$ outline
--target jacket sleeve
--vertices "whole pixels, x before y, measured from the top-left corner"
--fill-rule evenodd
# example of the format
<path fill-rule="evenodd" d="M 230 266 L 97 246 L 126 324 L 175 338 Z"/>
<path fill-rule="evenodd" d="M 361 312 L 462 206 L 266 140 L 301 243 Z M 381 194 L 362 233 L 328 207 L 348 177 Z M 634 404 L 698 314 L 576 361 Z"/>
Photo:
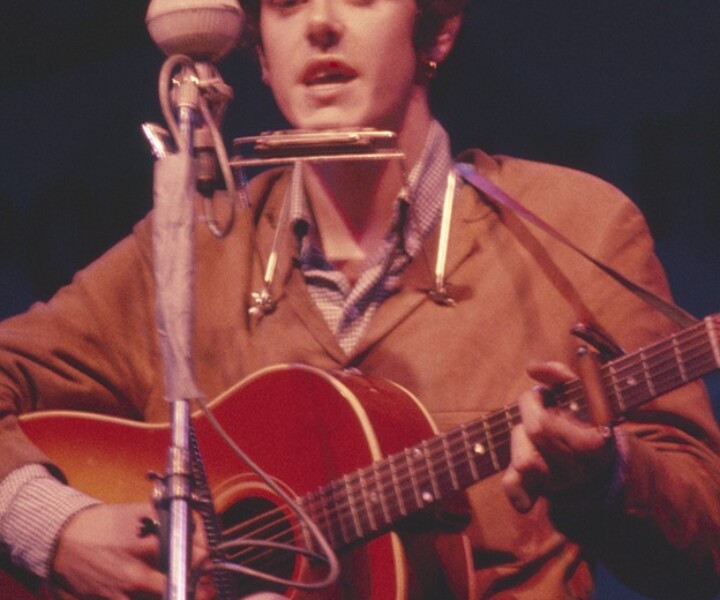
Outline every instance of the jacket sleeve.
<path fill-rule="evenodd" d="M 144 403 L 159 380 L 155 372 L 157 350 L 154 339 L 152 271 L 150 263 L 149 220 L 139 224 L 131 235 L 86 269 L 77 274 L 72 283 L 59 291 L 48 303 L 34 305 L 27 313 L 7 320 L 0 325 L 0 479 L 19 466 L 35 462 L 45 462 L 43 457 L 25 437 L 18 426 L 17 414 L 40 409 L 67 409 L 91 411 L 138 419 L 143 413 Z"/>
<path fill-rule="evenodd" d="M 619 578 L 642 592 L 658 598 L 710 598 L 720 589 L 720 435 L 702 382 L 694 382 L 679 388 L 629 412 L 616 426 L 617 459 L 612 482 L 606 480 L 551 501 L 551 515 L 558 528 L 611 568 Z M 643 218 L 631 203 L 621 201 L 616 205 L 604 231 L 591 252 L 632 280 L 669 299 L 670 295 L 663 271 L 653 251 L 653 243 Z M 611 332 L 629 353 L 668 337 L 677 328 L 655 310 L 595 269 L 586 285 L 597 322 L 607 331 Z M 715 367 L 720 367 L 716 350 Z"/>

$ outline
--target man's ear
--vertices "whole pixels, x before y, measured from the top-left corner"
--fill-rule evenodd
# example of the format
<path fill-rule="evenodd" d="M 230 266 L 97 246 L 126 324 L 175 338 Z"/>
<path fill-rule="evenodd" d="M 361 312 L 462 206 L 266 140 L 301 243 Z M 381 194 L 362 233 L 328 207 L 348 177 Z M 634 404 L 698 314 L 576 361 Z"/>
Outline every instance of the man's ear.
<path fill-rule="evenodd" d="M 440 30 L 436 38 L 434 45 L 424 53 L 427 59 L 434 61 L 439 65 L 446 59 L 453 47 L 460 29 L 462 22 L 462 15 L 458 14 L 446 20 Z"/>

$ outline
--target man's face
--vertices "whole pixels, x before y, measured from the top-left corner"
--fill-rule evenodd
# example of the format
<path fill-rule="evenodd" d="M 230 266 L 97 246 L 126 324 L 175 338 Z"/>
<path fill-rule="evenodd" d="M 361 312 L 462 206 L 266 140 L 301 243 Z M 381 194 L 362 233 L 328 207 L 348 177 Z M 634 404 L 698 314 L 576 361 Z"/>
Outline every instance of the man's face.
<path fill-rule="evenodd" d="M 299 128 L 373 127 L 398 131 L 415 88 L 416 56 L 412 41 L 416 9 L 416 0 L 262 0 L 260 22 L 262 45 L 260 55 L 264 79 L 271 88 L 279 107 L 292 126 Z"/>

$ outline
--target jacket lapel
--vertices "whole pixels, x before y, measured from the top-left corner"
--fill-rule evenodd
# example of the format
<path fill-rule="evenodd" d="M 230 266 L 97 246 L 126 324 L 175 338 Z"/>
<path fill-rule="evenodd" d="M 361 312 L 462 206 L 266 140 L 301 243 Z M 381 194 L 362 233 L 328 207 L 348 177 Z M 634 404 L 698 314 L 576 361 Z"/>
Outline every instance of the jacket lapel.
<path fill-rule="evenodd" d="M 287 302 L 309 333 L 338 364 L 350 364 L 355 357 L 363 353 L 389 333 L 423 303 L 432 302 L 427 293 L 434 288 L 435 270 L 440 226 L 438 223 L 427 237 L 418 255 L 408 266 L 400 278 L 400 290 L 381 304 L 374 316 L 364 337 L 349 357 L 339 346 L 322 315 L 309 295 L 300 269 L 296 267 L 298 251 L 296 237 L 287 228 L 280 239 L 277 265 L 271 291 L 277 302 Z M 453 210 L 446 269 L 446 278 L 452 295 L 454 291 L 456 301 L 463 302 L 461 290 L 452 290 L 452 275 L 468 258 L 480 250 L 482 224 L 492 212 L 492 208 L 470 186 L 461 184 Z M 285 178 L 273 189 L 259 222 L 257 238 L 258 254 L 266 266 L 279 220 L 282 203 L 289 178 Z"/>
<path fill-rule="evenodd" d="M 400 290 L 384 302 L 378 309 L 364 337 L 353 352 L 353 357 L 360 355 L 390 332 L 424 302 L 432 302 L 427 293 L 434 289 L 436 261 L 440 227 L 439 222 L 427 237 L 418 255 L 408 266 L 400 279 Z M 484 202 L 470 186 L 464 184 L 459 189 L 453 210 L 445 276 L 450 288 L 450 293 L 457 292 L 456 300 L 462 302 L 462 290 L 452 290 L 452 274 L 471 256 L 479 251 L 479 234 L 482 229 L 478 224 L 483 223 L 492 211 L 491 206 Z"/>
<path fill-rule="evenodd" d="M 272 296 L 278 304 L 287 302 L 297 318 L 304 326 L 308 332 L 334 360 L 341 364 L 346 363 L 347 357 L 335 339 L 322 315 L 310 297 L 301 271 L 297 266 L 299 250 L 296 237 L 287 224 L 280 224 L 282 205 L 289 181 L 289 174 L 274 186 L 258 224 L 256 240 L 257 251 L 262 261 L 263 271 L 268 262 L 277 228 L 282 227 L 278 247 L 277 263 L 271 287 Z M 261 289 L 262 281 L 257 281 L 256 288 Z M 273 318 L 272 314 L 263 318 Z"/>

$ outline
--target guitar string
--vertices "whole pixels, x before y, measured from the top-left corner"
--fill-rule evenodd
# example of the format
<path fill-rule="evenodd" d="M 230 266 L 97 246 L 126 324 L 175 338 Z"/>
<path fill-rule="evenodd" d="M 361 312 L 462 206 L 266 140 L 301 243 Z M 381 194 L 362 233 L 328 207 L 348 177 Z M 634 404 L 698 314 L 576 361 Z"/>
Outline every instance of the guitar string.
<path fill-rule="evenodd" d="M 647 363 L 653 360 L 652 351 L 656 351 L 656 355 L 655 358 L 662 356 L 665 351 L 662 347 L 651 347 L 645 350 L 644 356 L 641 356 L 641 361 L 645 361 Z M 683 343 L 694 340 L 688 339 L 692 336 L 679 336 L 680 338 L 685 337 L 685 340 L 680 339 L 680 342 Z M 640 372 L 644 375 L 646 374 L 648 370 L 647 366 L 643 366 Z M 416 478 L 422 475 L 422 470 L 415 469 Z M 354 478 L 357 483 L 358 480 L 362 481 L 362 476 L 357 474 Z M 334 508 L 342 510 L 344 509 L 347 511 L 348 507 L 341 506 L 339 507 Z M 689 366 L 693 361 L 692 356 L 687 359 Z M 570 404 L 573 400 L 571 394 L 566 404 Z M 432 478 L 432 473 L 428 472 L 426 473 L 427 477 Z M 445 453 L 445 447 L 438 450 L 443 453 Z M 503 441 L 497 440 L 499 443 L 495 446 L 500 446 Z M 423 482 L 421 483 L 426 484 L 428 480 L 417 480 Z M 362 486 L 361 485 L 360 493 L 366 492 L 366 490 L 362 490 Z M 363 503 L 367 504 L 367 500 L 363 497 Z M 628 363 L 625 365 L 627 368 L 628 365 L 632 366 L 632 364 Z M 352 512 L 353 507 L 349 505 L 349 508 Z M 505 426 L 505 422 L 503 419 L 502 425 Z M 353 492 L 358 493 L 357 488 Z M 636 365 L 638 363 L 637 358 L 635 361 Z M 583 390 L 578 389 L 578 393 Z M 661 352 L 657 353 L 658 349 Z M 578 396 L 579 399 L 583 396 Z M 352 502 L 352 498 L 351 500 L 348 502 Z M 352 489 L 350 493 L 352 494 Z M 687 348 L 684 350 L 687 351 Z M 698 337 L 694 336 L 696 338 Z"/>
<path fill-rule="evenodd" d="M 667 355 L 674 357 L 677 348 L 675 342 L 679 345 L 683 345 L 688 346 L 688 351 L 703 346 L 710 346 L 711 344 L 703 323 L 701 323 L 696 326 L 674 335 L 667 339 L 647 347 L 627 356 L 622 356 L 614 360 L 610 363 L 617 371 L 621 371 L 625 368 L 632 368 L 643 362 L 643 357 L 651 360 L 655 360 L 659 357 Z M 691 347 L 690 344 L 698 341 L 699 339 L 701 342 L 700 346 Z"/>
<path fill-rule="evenodd" d="M 347 500 L 347 504 L 337 503 L 333 506 L 335 514 L 340 520 L 339 524 L 343 538 L 346 537 L 342 531 L 345 518 L 343 514 L 350 510 L 353 521 L 358 513 L 357 501 L 353 499 L 353 495 L 361 491 L 363 496 L 362 501 L 369 507 L 366 496 L 367 492 L 364 486 L 365 480 L 362 472 L 357 472 L 343 483 L 346 488 L 344 496 Z M 407 472 L 400 473 L 401 485 L 408 474 L 412 481 L 411 490 L 417 492 L 415 488 L 420 487 L 438 478 L 438 475 L 445 474 L 435 466 L 434 473 L 429 465 L 421 464 L 415 464 L 413 469 L 408 463 Z M 432 462 L 434 449 L 438 445 L 431 442 L 426 445 L 425 451 L 419 460 Z M 256 535 L 265 529 L 276 526 L 275 522 L 270 522 L 262 529 L 252 532 Z M 504 444 L 504 440 L 495 439 L 495 446 L 500 447 Z M 436 449 L 445 456 L 447 452 L 445 445 L 441 448 Z M 243 524 L 245 528 L 253 524 L 252 520 Z M 384 486 L 383 482 L 379 480 L 378 485 L 382 491 Z M 507 419 L 501 419 L 501 424 L 506 425 Z M 485 422 L 492 421 L 493 414 Z M 498 424 L 493 424 L 492 429 L 496 428 Z M 335 496 L 335 490 L 331 490 L 333 496 Z M 267 513 L 261 517 L 267 519 Z M 406 460 L 409 461 L 411 457 L 407 456 Z M 359 529 L 363 528 L 362 522 Z M 357 525 L 353 522 L 351 526 Z M 371 510 L 366 511 L 371 514 Z M 370 520 L 375 520 L 372 516 Z"/>
<path fill-rule="evenodd" d="M 339 527 L 339 537 L 346 538 L 342 530 L 355 529 L 354 519 L 351 514 L 348 520 L 347 510 L 357 512 L 357 506 L 350 503 L 346 504 L 337 504 L 329 514 L 337 519 L 333 522 L 331 518 L 329 524 L 327 519 L 320 519 L 325 525 L 318 524 L 332 531 L 334 527 Z M 407 463 L 397 474 L 400 484 L 400 488 L 404 490 L 413 489 L 420 483 L 424 483 L 433 477 L 428 468 L 425 464 L 420 470 L 413 469 L 413 465 Z M 283 532 L 278 532 L 277 537 L 292 537 L 292 532 L 300 528 L 302 524 L 298 524 Z M 309 511 L 313 511 L 313 504 L 317 505 L 317 499 L 313 499 L 305 505 Z M 235 560 L 243 554 L 249 554 L 248 548 L 230 557 Z M 251 560 L 256 561 L 267 557 L 267 553 L 263 555 L 254 555 Z M 327 485 L 322 491 L 328 491 L 334 496 L 336 492 Z M 283 558 L 276 555 L 274 562 L 276 563 Z M 385 488 L 385 483 L 380 482 L 378 487 Z M 364 537 L 364 532 L 359 532 L 360 537 Z M 308 494 L 306 498 L 314 496 L 314 494 Z M 358 481 L 358 474 L 355 474 L 355 480 Z M 500 445 L 506 445 L 501 440 Z M 409 482 L 411 486 L 404 485 Z M 336 537 L 334 532 L 331 537 Z M 346 543 L 350 540 L 342 540 Z M 265 560 L 266 564 L 271 563 Z M 348 524 L 349 520 L 353 522 Z M 279 511 L 271 511 L 276 513 Z"/>
<path fill-rule="evenodd" d="M 652 371 L 659 366 L 658 359 L 667 361 L 668 354 L 676 355 L 676 347 L 666 348 L 667 344 L 660 344 L 652 345 L 647 348 L 638 356 L 632 357 L 632 360 L 625 361 L 621 367 L 624 371 L 620 376 L 627 378 L 631 377 L 631 373 L 642 375 L 642 379 L 646 380 L 648 375 L 653 375 Z M 703 333 L 696 330 L 703 328 L 703 324 L 701 324 L 689 334 L 683 335 L 676 335 L 673 342 L 686 346 L 680 350 L 685 354 L 686 368 L 689 370 L 703 366 L 697 364 L 697 357 L 687 356 L 688 352 L 700 348 L 707 345 L 705 341 L 708 337 Z M 613 372 L 606 370 L 605 375 L 605 380 L 613 384 L 612 388 L 619 389 L 615 380 L 620 374 L 617 369 Z M 500 422 L 490 427 L 494 430 L 499 425 L 505 427 L 506 423 L 504 418 Z M 701 335 L 703 344 L 692 346 L 689 344 L 696 342 Z M 572 404 L 573 400 L 573 395 L 569 393 L 566 405 Z M 578 394 L 577 399 L 582 399 L 582 389 L 578 388 L 577 391 Z M 501 445 L 503 441 L 496 438 L 496 446 Z M 493 414 L 485 421 L 493 421 Z M 440 452 L 445 453 L 445 448 L 438 449 Z M 427 473 L 428 477 L 432 478 L 432 473 Z M 356 481 L 362 477 L 355 476 Z M 428 483 L 426 479 L 422 484 Z M 638 388 L 637 383 L 633 388 Z M 572 393 L 572 388 L 568 390 Z M 633 371 L 629 369 L 636 369 Z"/>
<path fill-rule="evenodd" d="M 343 529 L 343 525 L 347 525 L 347 519 L 342 514 L 353 507 L 350 503 L 344 504 L 336 501 L 331 511 L 329 520 L 320 516 L 319 522 L 324 524 L 332 532 L 335 525 Z M 248 525 L 257 522 L 262 518 L 266 520 L 269 515 L 281 516 L 279 520 L 266 522 L 264 527 L 249 531 L 249 535 L 255 535 L 280 524 L 286 517 L 280 509 L 264 513 L 257 518 L 251 520 L 253 523 L 246 522 L 232 529 L 232 533 L 238 533 L 244 529 L 249 529 Z M 417 480 L 417 473 L 412 472 L 412 466 L 408 464 L 405 468 L 397 473 L 401 489 L 408 481 L 414 484 L 413 479 Z M 356 483 L 361 479 L 356 473 L 354 477 L 350 476 L 348 480 L 348 497 L 357 492 Z M 307 495 L 305 504 L 309 510 L 318 509 L 318 502 L 315 493 Z M 329 493 L 336 498 L 336 490 L 327 487 L 319 491 Z M 379 487 L 384 488 L 387 482 L 379 481 Z M 332 516 L 340 520 L 333 523 Z M 285 532 L 278 532 L 278 536 L 287 534 Z M 232 558 L 236 558 L 242 553 L 238 553 Z M 332 538 L 337 537 L 333 531 Z M 345 539 L 344 533 L 340 535 Z M 228 532 L 224 532 L 226 538 Z M 358 512 L 355 507 L 354 512 Z"/>
<path fill-rule="evenodd" d="M 342 538 L 346 537 L 343 533 L 343 524 L 347 525 L 347 521 L 341 513 L 350 511 L 350 525 L 345 528 L 350 530 L 358 528 L 363 530 L 363 524 L 361 520 L 358 527 L 356 523 L 356 514 L 358 510 L 357 502 L 350 497 L 359 492 L 362 496 L 362 501 L 366 506 L 366 512 L 370 512 L 369 505 L 367 498 L 367 480 L 364 478 L 361 470 L 349 476 L 343 483 L 343 487 L 347 488 L 344 495 L 348 500 L 346 504 L 338 503 L 333 507 L 333 511 L 339 520 L 338 524 Z M 413 470 L 412 465 L 408 464 L 407 469 L 401 475 L 403 485 L 409 481 L 411 485 L 405 491 L 409 489 L 414 491 L 418 484 L 424 485 L 437 479 L 438 474 L 446 474 L 450 472 L 450 467 L 443 471 L 433 470 L 428 464 L 416 464 Z M 648 347 L 640 357 L 634 357 L 634 361 L 626 361 L 622 375 L 625 378 L 633 376 L 628 374 L 628 369 L 633 369 L 639 362 L 641 366 L 639 373 L 645 375 L 648 370 L 657 367 L 657 363 L 651 367 L 645 365 L 652 360 L 656 360 L 663 357 L 668 354 L 675 356 L 675 347 L 665 349 L 662 344 Z M 433 454 L 446 456 L 448 452 L 443 443 L 442 448 L 437 447 L 441 442 L 436 440 L 432 440 L 426 444 L 426 451 L 421 459 L 423 463 L 434 460 Z M 507 440 L 497 438 L 495 441 L 496 450 L 501 449 L 507 444 Z M 694 336 L 676 336 L 679 343 L 687 343 Z M 501 425 L 506 427 L 508 422 L 513 420 L 503 419 L 501 423 L 496 423 L 491 427 L 494 429 Z M 325 522 L 325 526 L 332 529 L 333 523 L 327 523 L 328 519 L 324 519 L 321 514 L 321 520 Z M 380 479 L 377 486 L 382 490 L 387 486 Z M 309 511 L 318 508 L 312 504 L 317 504 L 316 501 L 308 505 Z M 617 377 L 618 371 L 616 368 L 615 373 L 610 373 L 606 379 L 612 379 L 613 375 Z M 494 420 L 492 419 L 498 415 L 489 415 L 486 421 Z M 653 356 L 650 351 L 652 350 L 660 350 Z M 437 451 L 433 450 L 428 453 L 428 450 L 434 446 Z M 337 490 L 330 490 L 334 497 Z M 568 406 L 572 401 L 572 397 L 566 403 Z M 284 532 L 277 535 L 287 535 L 289 532 Z M 290 532 L 298 528 L 290 528 Z M 365 533 L 361 531 L 361 538 Z M 267 513 L 262 516 L 267 518 Z M 622 359 L 615 362 L 623 362 Z M 463 449 L 463 453 L 466 453 L 466 449 Z M 376 473 L 376 467 L 372 470 Z M 688 364 L 693 360 L 689 359 Z M 687 347 L 683 352 L 687 352 Z M 383 514 L 383 520 L 386 520 Z M 373 529 L 370 523 L 370 529 Z M 687 339 L 681 340 L 682 337 Z M 332 537 L 336 537 L 333 533 Z M 375 520 L 374 517 L 370 520 Z"/>
<path fill-rule="evenodd" d="M 336 513 L 351 511 L 353 522 L 355 518 L 353 515 L 357 512 L 357 501 L 352 499 L 352 495 L 358 493 L 358 490 L 362 495 L 362 500 L 363 504 L 368 505 L 368 501 L 366 497 L 367 493 L 365 486 L 366 481 L 361 472 L 351 476 L 347 483 L 346 497 L 350 498 L 346 505 L 338 504 L 334 507 Z M 415 469 L 411 475 L 417 480 L 412 484 L 424 485 L 436 478 L 437 480 L 437 475 L 445 475 L 447 472 L 437 472 L 437 465 L 435 469 L 436 473 L 434 478 L 429 468 L 424 465 L 415 465 Z M 382 519 L 376 519 L 369 508 L 366 512 L 371 515 L 368 521 L 369 528 L 373 529 L 371 520 L 386 520 L 384 514 Z M 646 362 L 650 361 L 654 358 L 647 350 L 640 360 Z M 432 453 L 424 452 L 424 459 L 432 461 L 433 457 Z M 661 357 L 667 353 L 664 349 L 660 348 L 661 352 L 654 357 Z M 446 450 L 444 446 L 438 449 L 438 453 L 446 454 Z M 504 445 L 502 440 L 496 439 L 496 446 L 500 446 Z M 648 369 L 646 366 L 642 366 L 641 373 L 645 374 Z M 379 487 L 384 487 L 383 483 L 379 481 Z M 364 523 L 360 523 L 360 528 L 364 529 Z M 359 483 L 361 487 L 352 487 Z M 340 525 L 341 529 L 345 523 L 341 522 Z M 344 519 L 341 513 L 338 518 Z M 501 425 L 505 426 L 505 419 Z M 354 521 L 351 527 L 355 527 Z M 627 373 L 622 374 L 627 376 Z M 423 475 L 423 470 L 426 473 Z M 634 362 L 637 364 L 637 360 Z M 427 477 L 424 479 L 421 477 Z"/>
<path fill-rule="evenodd" d="M 601 376 L 608 390 L 615 393 L 622 400 L 633 400 L 629 396 L 643 394 L 642 383 L 648 385 L 648 381 L 656 387 L 661 387 L 663 392 L 695 379 L 711 370 L 715 363 L 707 349 L 712 349 L 712 344 L 702 332 L 693 332 L 693 335 L 675 336 L 673 340 L 678 345 L 665 343 L 649 347 L 640 354 L 618 360 L 603 366 Z M 664 363 L 672 363 L 672 368 L 659 370 Z M 701 356 L 693 355 L 697 350 L 706 350 Z M 681 375 L 680 382 L 673 376 L 674 372 Z M 677 359 L 678 352 L 682 355 L 682 365 Z M 670 376 L 670 380 L 661 380 L 659 376 Z M 687 375 L 682 376 L 683 369 Z"/>
<path fill-rule="evenodd" d="M 614 371 L 619 373 L 623 373 L 636 367 L 640 364 L 642 368 L 643 362 L 652 363 L 647 366 L 649 370 L 656 369 L 664 362 L 671 362 L 677 358 L 677 351 L 687 354 L 693 351 L 706 347 L 711 347 L 711 343 L 703 332 L 698 332 L 690 336 L 676 336 L 671 339 L 657 346 L 651 346 L 631 356 L 618 359 L 610 363 Z M 698 341 L 698 337 L 701 343 L 694 346 L 689 345 Z M 690 355 L 688 359 L 698 358 Z M 677 342 L 677 346 L 671 342 Z M 676 347 L 683 346 L 682 348 Z"/>
<path fill-rule="evenodd" d="M 342 533 L 343 529 L 356 529 L 355 523 L 351 514 L 352 523 L 348 524 L 348 509 L 353 514 L 357 513 L 357 502 L 352 502 L 352 495 L 357 493 L 363 486 L 362 482 L 364 478 L 361 472 L 356 472 L 348 477 L 347 485 L 343 484 L 343 488 L 347 488 L 345 497 L 351 499 L 346 503 L 336 502 L 332 509 L 331 516 L 335 516 L 339 520 L 334 523 L 322 517 L 318 520 L 331 530 L 335 525 L 341 528 L 341 537 L 347 537 Z M 417 466 L 407 462 L 396 474 L 402 493 L 416 488 L 418 484 L 424 485 L 433 479 L 433 475 L 440 472 L 436 469 L 432 473 L 427 463 Z M 309 499 L 305 504 L 308 510 L 318 509 L 318 502 L 315 493 L 308 495 Z M 283 515 L 284 519 L 268 522 L 264 528 L 251 531 L 252 536 L 263 530 L 275 527 L 287 518 Z M 395 484 L 386 478 L 384 483 L 380 477 L 378 485 L 384 495 L 388 483 Z M 267 518 L 269 514 L 279 515 L 280 509 L 263 513 L 262 517 Z M 277 533 L 276 537 L 288 535 L 288 531 L 296 530 L 297 526 L 288 530 Z M 247 526 L 247 521 L 238 527 L 233 528 L 233 532 L 236 533 Z M 336 490 L 328 488 L 319 490 L 329 492 L 335 497 Z M 499 440 L 499 445 L 504 446 L 507 440 Z M 236 558 L 241 555 L 242 551 L 231 557 Z M 432 461 L 434 452 L 430 452 L 429 457 Z M 359 535 L 364 537 L 364 530 Z M 435 444 L 428 444 L 429 448 Z M 364 529 L 361 522 L 360 528 Z M 445 454 L 445 448 L 441 451 Z M 463 449 L 463 454 L 467 453 Z M 336 537 L 334 533 L 331 537 Z"/>
<path fill-rule="evenodd" d="M 410 488 L 417 496 L 417 488 L 436 479 L 439 473 L 437 467 L 433 470 L 427 461 L 432 462 L 433 454 L 447 456 L 449 450 L 444 444 L 439 448 L 440 441 L 432 440 L 425 445 L 425 451 L 422 457 L 416 460 L 423 463 L 413 465 L 409 462 L 411 458 L 410 455 L 405 455 L 407 466 L 400 474 L 396 473 L 396 478 L 401 479 L 403 484 L 410 480 Z M 366 512 L 370 512 L 369 505 L 366 497 L 367 493 L 366 481 L 363 476 L 363 472 L 359 471 L 344 480 L 343 485 L 346 489 L 344 496 L 349 499 L 346 505 L 336 503 L 332 511 L 338 520 L 337 524 L 340 529 L 340 536 L 346 538 L 343 531 L 347 515 L 343 516 L 349 509 L 351 521 L 350 528 L 359 528 L 361 538 L 364 534 L 362 520 L 358 519 L 359 527 L 356 522 L 358 509 L 357 502 L 352 499 L 352 494 L 361 491 L 362 495 L 362 501 L 366 506 Z M 506 445 L 507 441 L 497 438 L 495 442 L 496 451 Z M 492 426 L 495 430 L 499 424 L 505 425 L 514 419 L 503 419 L 496 423 Z M 566 401 L 568 405 L 572 402 L 572 389 L 568 389 Z M 322 519 L 326 526 L 331 532 L 334 524 L 326 519 Z M 379 478 L 378 485 L 382 493 L 386 485 Z M 313 510 L 315 502 L 308 503 L 308 509 Z M 490 415 L 486 422 L 493 420 L 498 415 Z M 640 358 L 646 362 L 650 356 L 646 355 Z M 330 489 L 331 494 L 334 498 L 336 489 Z M 643 364 L 642 373 L 646 373 L 647 367 Z M 288 536 L 288 531 L 278 535 Z M 656 355 L 656 358 L 663 355 L 664 351 Z M 372 473 L 378 472 L 376 466 Z M 390 461 L 385 461 L 385 464 L 390 464 Z M 450 465 L 446 471 L 450 472 Z M 327 491 L 327 487 L 320 490 Z M 463 454 L 467 453 L 464 447 Z"/>
<path fill-rule="evenodd" d="M 680 345 L 687 345 L 699 339 L 704 342 L 707 337 L 702 332 L 694 331 L 689 335 L 675 336 L 656 345 L 651 345 L 631 355 L 626 356 L 622 356 L 605 366 L 611 366 L 617 371 L 632 369 L 643 362 L 643 357 L 652 361 L 669 354 L 674 355 L 676 348 L 675 341 Z"/>

